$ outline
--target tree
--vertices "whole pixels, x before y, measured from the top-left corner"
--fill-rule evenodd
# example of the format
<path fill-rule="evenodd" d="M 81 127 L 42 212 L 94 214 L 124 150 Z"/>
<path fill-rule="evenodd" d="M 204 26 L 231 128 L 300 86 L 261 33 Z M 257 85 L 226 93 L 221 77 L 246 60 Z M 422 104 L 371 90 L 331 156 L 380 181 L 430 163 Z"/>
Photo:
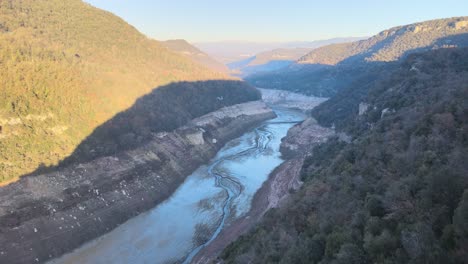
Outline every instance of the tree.
<path fill-rule="evenodd" d="M 461 259 L 468 259 L 468 189 L 465 189 L 462 199 L 459 204 L 456 210 L 453 218 L 454 232 L 455 230 L 457 248 Z"/>

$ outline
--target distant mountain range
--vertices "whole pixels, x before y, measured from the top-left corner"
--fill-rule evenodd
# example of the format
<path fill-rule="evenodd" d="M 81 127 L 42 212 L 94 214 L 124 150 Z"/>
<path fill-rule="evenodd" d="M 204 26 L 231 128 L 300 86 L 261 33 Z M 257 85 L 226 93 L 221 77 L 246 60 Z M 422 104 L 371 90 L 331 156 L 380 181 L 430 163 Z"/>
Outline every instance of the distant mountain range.
<path fill-rule="evenodd" d="M 232 75 L 243 77 L 257 73 L 274 71 L 286 67 L 290 65 L 303 56 L 309 52 L 313 50 L 313 48 L 293 48 L 289 49 L 285 48 L 280 48 L 282 49 L 277 49 L 260 53 L 254 56 L 244 60 L 234 62 L 227 64 L 230 70 Z"/>
<path fill-rule="evenodd" d="M 206 42 L 194 43 L 195 46 L 221 62 L 227 64 L 248 59 L 260 53 L 267 52 L 278 49 L 287 49 L 306 48 L 311 49 L 334 43 L 349 42 L 364 38 L 349 37 L 345 38 L 335 38 L 326 40 L 310 41 L 279 42 L 257 42 L 235 41 Z"/>
<path fill-rule="evenodd" d="M 194 61 L 212 70 L 226 73 L 229 71 L 228 67 L 212 58 L 207 54 L 197 48 L 189 43 L 185 40 L 182 39 L 170 40 L 160 42 L 171 50 L 180 54 L 188 57 Z"/>
<path fill-rule="evenodd" d="M 315 49 L 299 59 L 287 68 L 280 71 L 249 76 L 246 80 L 257 87 L 290 90 L 318 96 L 330 96 L 343 87 L 360 78 L 364 78 L 369 75 L 379 67 L 388 65 L 398 61 L 411 53 L 441 48 L 468 46 L 468 17 L 453 18 L 434 20 L 397 27 L 386 30 L 368 39 L 349 43 L 333 44 Z"/>

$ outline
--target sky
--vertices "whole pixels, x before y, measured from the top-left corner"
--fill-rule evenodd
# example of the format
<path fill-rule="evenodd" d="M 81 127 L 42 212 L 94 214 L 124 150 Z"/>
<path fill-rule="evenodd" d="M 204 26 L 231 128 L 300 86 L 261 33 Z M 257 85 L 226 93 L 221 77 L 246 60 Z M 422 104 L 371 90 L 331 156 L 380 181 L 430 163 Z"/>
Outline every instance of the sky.
<path fill-rule="evenodd" d="M 468 15 L 468 0 L 309 0 L 84 0 L 92 5 L 109 11 L 121 17 L 149 37 L 160 40 L 175 39 L 183 38 L 191 42 L 236 41 L 271 42 L 308 41 L 326 39 L 337 37 L 364 36 L 371 36 L 381 31 L 395 26 L 433 19 Z"/>

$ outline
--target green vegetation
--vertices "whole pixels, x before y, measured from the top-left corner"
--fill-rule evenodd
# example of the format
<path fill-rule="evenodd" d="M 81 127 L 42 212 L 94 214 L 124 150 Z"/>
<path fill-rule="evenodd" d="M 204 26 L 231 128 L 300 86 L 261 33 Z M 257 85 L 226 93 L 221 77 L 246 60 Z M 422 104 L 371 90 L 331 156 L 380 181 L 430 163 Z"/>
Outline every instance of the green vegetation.
<path fill-rule="evenodd" d="M 310 95 L 331 97 L 344 88 L 348 87 L 349 83 L 365 77 L 383 64 L 398 61 L 412 53 L 447 47 L 468 47 L 468 41 L 465 35 L 468 34 L 468 17 L 435 20 L 397 27 L 384 31 L 366 40 L 348 43 L 333 44 L 315 49 L 301 58 L 288 69 L 283 69 L 278 72 L 254 75 L 247 78 L 250 83 L 258 87 L 276 89 L 289 90 Z"/>
<path fill-rule="evenodd" d="M 77 145 L 97 127 L 118 113 L 132 106 L 136 99 L 150 92 L 156 87 L 179 81 L 195 81 L 213 79 L 225 79 L 224 75 L 210 71 L 177 54 L 171 52 L 158 42 L 147 38 L 118 17 L 93 7 L 78 0 L 2 0 L 0 6 L 0 183 L 7 181 L 34 170 L 40 165 L 47 166 L 54 165 L 74 151 Z"/>
<path fill-rule="evenodd" d="M 161 43 L 167 47 L 171 50 L 180 54 L 188 57 L 194 61 L 214 71 L 226 73 L 230 70 L 225 65 L 219 62 L 212 58 L 207 54 L 189 43 L 185 40 L 181 39 L 177 39 L 175 40 L 168 40 Z"/>
<path fill-rule="evenodd" d="M 261 223 L 252 231 L 229 246 L 221 255 L 226 263 L 440 263 L 466 263 L 468 256 L 468 169 L 466 161 L 468 154 L 468 49 L 444 49 L 409 56 L 406 60 L 387 75 L 382 75 L 371 82 L 364 81 L 365 88 L 360 99 L 349 98 L 357 105 L 365 101 L 369 106 L 367 111 L 360 116 L 356 111 L 344 117 L 333 103 L 313 112 L 321 118 L 331 114 L 326 120 L 328 124 L 335 118 L 341 130 L 349 133 L 353 139 L 349 144 L 334 138 L 314 149 L 312 154 L 303 165 L 302 177 L 305 182 L 301 190 L 291 196 L 286 205 L 268 212 Z"/>
<path fill-rule="evenodd" d="M 322 124 L 329 127 L 333 126 L 340 130 L 345 129 L 349 122 L 354 122 L 353 118 L 359 111 L 359 104 L 366 104 L 366 99 L 368 92 L 376 86 L 378 82 L 391 74 L 400 64 L 394 63 L 390 63 L 388 64 L 374 67 L 362 73 L 354 80 L 332 97 L 312 110 L 314 117 Z"/>

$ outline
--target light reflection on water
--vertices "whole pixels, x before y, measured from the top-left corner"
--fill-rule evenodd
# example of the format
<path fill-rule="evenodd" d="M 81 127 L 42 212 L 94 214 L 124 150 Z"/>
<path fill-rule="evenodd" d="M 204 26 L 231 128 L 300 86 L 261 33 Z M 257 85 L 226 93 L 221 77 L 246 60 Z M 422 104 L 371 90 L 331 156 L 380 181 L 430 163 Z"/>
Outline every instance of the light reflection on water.
<path fill-rule="evenodd" d="M 52 262 L 54 263 L 182 263 L 185 259 L 187 263 L 198 251 L 202 245 L 213 239 L 219 232 L 225 223 L 241 216 L 249 211 L 253 196 L 267 178 L 270 172 L 284 161 L 280 158 L 279 147 L 282 139 L 294 124 L 286 122 L 303 120 L 305 116 L 301 112 L 279 108 L 275 110 L 278 117 L 263 124 L 256 129 L 230 142 L 222 149 L 210 163 L 197 169 L 194 173 L 187 177 L 185 181 L 169 199 L 149 211 L 131 219 L 109 233 Z"/>

